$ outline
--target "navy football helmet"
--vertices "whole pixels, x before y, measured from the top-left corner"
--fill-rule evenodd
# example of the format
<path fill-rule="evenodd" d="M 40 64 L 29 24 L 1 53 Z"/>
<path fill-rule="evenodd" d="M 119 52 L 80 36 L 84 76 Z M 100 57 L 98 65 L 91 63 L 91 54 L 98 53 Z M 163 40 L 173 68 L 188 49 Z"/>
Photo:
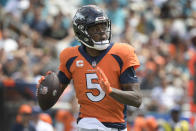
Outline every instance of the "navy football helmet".
<path fill-rule="evenodd" d="M 77 40 L 78 40 L 83 44 L 88 47 L 91 48 L 98 50 L 104 50 L 110 45 L 111 33 L 111 22 L 108 18 L 106 14 L 105 14 L 103 10 L 94 5 L 87 5 L 78 9 L 73 19 L 73 29 Z M 92 36 L 89 35 L 88 31 L 87 31 L 89 27 L 95 26 L 96 24 L 100 24 L 102 23 L 106 23 L 107 28 L 104 33 L 108 34 L 107 35 L 107 39 L 106 40 L 98 41 L 93 40 Z"/>

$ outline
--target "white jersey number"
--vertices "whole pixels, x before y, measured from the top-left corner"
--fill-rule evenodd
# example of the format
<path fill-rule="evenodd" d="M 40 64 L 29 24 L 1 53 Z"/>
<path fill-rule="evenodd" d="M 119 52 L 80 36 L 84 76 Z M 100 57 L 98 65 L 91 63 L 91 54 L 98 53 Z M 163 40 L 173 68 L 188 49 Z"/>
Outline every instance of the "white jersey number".
<path fill-rule="evenodd" d="M 94 95 L 90 92 L 86 93 L 88 98 L 89 99 L 94 102 L 96 102 L 100 101 L 105 97 L 105 93 L 102 89 L 100 85 L 96 83 L 92 83 L 93 78 L 94 79 L 98 79 L 97 75 L 94 73 L 92 74 L 86 74 L 87 89 L 97 89 L 99 91 L 99 95 L 96 96 Z"/>

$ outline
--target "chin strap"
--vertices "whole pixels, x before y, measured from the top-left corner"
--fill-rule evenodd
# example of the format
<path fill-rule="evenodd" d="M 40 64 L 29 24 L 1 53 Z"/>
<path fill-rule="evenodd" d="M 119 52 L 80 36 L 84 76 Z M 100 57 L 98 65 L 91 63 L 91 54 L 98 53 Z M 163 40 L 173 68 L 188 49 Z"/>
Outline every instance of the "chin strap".
<path fill-rule="evenodd" d="M 101 42 L 95 42 L 93 39 L 94 45 L 94 47 L 91 47 L 97 50 L 103 50 L 107 49 L 110 44 L 109 40 L 99 41 Z"/>

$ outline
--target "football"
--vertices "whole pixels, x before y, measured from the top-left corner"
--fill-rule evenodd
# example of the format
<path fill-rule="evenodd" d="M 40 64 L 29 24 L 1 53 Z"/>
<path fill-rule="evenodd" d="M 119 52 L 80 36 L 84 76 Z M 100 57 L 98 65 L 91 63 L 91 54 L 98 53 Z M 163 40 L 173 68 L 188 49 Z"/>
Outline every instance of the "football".
<path fill-rule="evenodd" d="M 42 110 L 46 110 L 53 106 L 58 99 L 59 95 L 58 97 L 59 86 L 60 86 L 59 80 L 56 74 L 57 73 L 52 72 L 52 73 L 47 75 L 43 81 L 42 81 L 37 89 L 37 92 L 38 102 Z"/>

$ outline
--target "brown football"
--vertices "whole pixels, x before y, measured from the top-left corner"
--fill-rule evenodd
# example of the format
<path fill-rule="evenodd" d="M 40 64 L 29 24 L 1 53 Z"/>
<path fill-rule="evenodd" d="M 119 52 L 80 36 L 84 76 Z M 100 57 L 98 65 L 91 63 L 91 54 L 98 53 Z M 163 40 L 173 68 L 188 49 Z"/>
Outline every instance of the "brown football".
<path fill-rule="evenodd" d="M 45 78 L 40 84 L 38 88 L 37 96 L 38 98 L 38 102 L 42 110 L 46 110 L 50 108 L 54 105 L 57 100 L 59 96 L 58 97 L 58 93 L 59 89 L 58 91 L 60 85 L 59 80 L 56 74 L 57 73 L 52 72 L 52 73 L 46 76 Z"/>

